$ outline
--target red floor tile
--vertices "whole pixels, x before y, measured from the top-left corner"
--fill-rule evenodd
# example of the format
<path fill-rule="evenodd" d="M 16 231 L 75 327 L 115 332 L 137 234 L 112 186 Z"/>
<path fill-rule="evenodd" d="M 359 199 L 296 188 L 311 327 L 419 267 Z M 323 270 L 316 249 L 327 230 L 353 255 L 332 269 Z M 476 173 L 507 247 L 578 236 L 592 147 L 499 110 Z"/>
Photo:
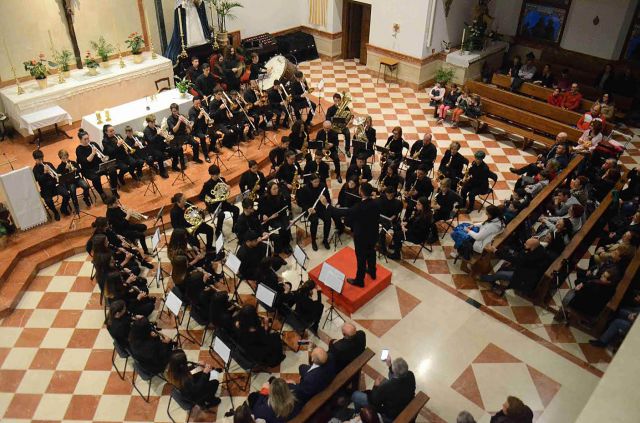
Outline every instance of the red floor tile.
<path fill-rule="evenodd" d="M 15 394 L 5 413 L 4 418 L 6 419 L 10 418 L 21 419 L 31 419 L 41 399 L 42 395 L 36 394 Z"/>
<path fill-rule="evenodd" d="M 39 347 L 42 341 L 46 335 L 49 329 L 43 328 L 24 328 L 21 333 L 14 346 L 17 347 Z"/>
<path fill-rule="evenodd" d="M 75 328 L 82 314 L 82 310 L 60 310 L 57 314 L 51 327 L 58 328 Z"/>
<path fill-rule="evenodd" d="M 100 400 L 100 396 L 94 395 L 73 395 L 69 404 L 64 418 L 67 420 L 92 420 Z"/>
<path fill-rule="evenodd" d="M 112 350 L 93 349 L 86 363 L 85 370 L 110 370 L 112 367 L 111 359 L 112 355 Z"/>
<path fill-rule="evenodd" d="M 75 329 L 68 343 L 67 348 L 92 348 L 98 335 L 100 331 L 99 329 Z"/>
<path fill-rule="evenodd" d="M 23 327 L 24 325 L 29 319 L 33 311 L 32 309 L 14 309 L 10 315 L 3 319 L 1 323 L 0 322 L 0 327 Z"/>
<path fill-rule="evenodd" d="M 0 369 L 0 392 L 12 393 L 16 391 L 25 373 L 25 370 L 6 370 Z"/>
<path fill-rule="evenodd" d="M 45 292 L 37 307 L 37 308 L 42 309 L 60 309 L 60 308 L 66 297 L 66 293 L 62 292 Z"/>
<path fill-rule="evenodd" d="M 55 349 L 43 348 L 38 350 L 30 366 L 31 369 L 54 370 L 56 367 L 64 351 L 63 349 Z"/>
<path fill-rule="evenodd" d="M 80 371 L 55 371 L 50 381 L 46 391 L 48 393 L 73 393 L 80 377 L 82 372 Z"/>

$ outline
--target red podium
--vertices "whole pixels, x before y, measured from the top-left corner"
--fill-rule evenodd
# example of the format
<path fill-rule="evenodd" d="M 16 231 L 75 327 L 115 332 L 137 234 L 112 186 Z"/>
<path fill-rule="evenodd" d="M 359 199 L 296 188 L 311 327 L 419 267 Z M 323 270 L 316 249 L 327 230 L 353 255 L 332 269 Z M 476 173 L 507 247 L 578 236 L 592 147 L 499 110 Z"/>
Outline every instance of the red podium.
<path fill-rule="evenodd" d="M 376 270 L 376 280 L 371 279 L 369 275 L 365 275 L 365 284 L 364 288 L 360 288 L 350 285 L 345 281 L 342 294 L 334 294 L 335 307 L 349 316 L 373 298 L 391 284 L 391 278 L 392 274 L 389 270 L 377 263 Z M 326 260 L 326 262 L 345 274 L 346 279 L 354 277 L 357 269 L 355 252 L 353 248 L 349 247 L 345 247 Z M 331 298 L 331 289 L 318 280 L 322 267 L 322 263 L 308 271 L 310 279 L 313 280 L 327 298 Z"/>

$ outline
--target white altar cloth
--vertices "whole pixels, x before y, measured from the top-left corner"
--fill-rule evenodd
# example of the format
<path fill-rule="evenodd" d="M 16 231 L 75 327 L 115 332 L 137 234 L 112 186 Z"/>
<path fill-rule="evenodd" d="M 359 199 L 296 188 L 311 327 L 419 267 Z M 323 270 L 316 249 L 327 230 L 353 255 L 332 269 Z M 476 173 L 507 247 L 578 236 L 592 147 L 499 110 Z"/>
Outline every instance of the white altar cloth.
<path fill-rule="evenodd" d="M 506 42 L 502 41 L 497 41 L 481 51 L 466 52 L 464 53 L 460 50 L 447 54 L 446 58 L 446 62 L 453 65 L 464 68 L 468 68 L 472 64 L 486 57 L 501 51 L 506 51 L 510 45 Z"/>
<path fill-rule="evenodd" d="M 173 85 L 173 68 L 170 60 L 158 55 L 156 59 L 152 60 L 149 52 L 144 52 L 145 61 L 136 65 L 131 56 L 124 57 L 125 67 L 120 69 L 118 59 L 111 60 L 108 66 L 101 64 L 97 76 L 89 76 L 87 69 L 72 70 L 69 78 L 60 84 L 56 75 L 48 76 L 48 88 L 40 90 L 35 80 L 22 84 L 25 93 L 18 96 L 15 84 L 0 90 L 0 99 L 12 125 L 24 136 L 28 135 L 28 131 L 20 126 L 20 116 L 57 105 L 69 112 L 73 121 L 79 120 L 85 115 L 152 94 L 157 91 L 154 81 L 168 76 L 171 85 Z"/>
<path fill-rule="evenodd" d="M 115 127 L 117 133 L 124 135 L 124 130 L 125 126 L 130 125 L 134 131 L 142 131 L 144 127 L 145 117 L 149 114 L 155 114 L 158 126 L 161 123 L 162 119 L 170 115 L 169 107 L 171 103 L 175 103 L 179 105 L 181 114 L 186 115 L 192 103 L 192 97 L 189 93 L 183 98 L 176 88 L 158 93 L 155 100 L 152 100 L 148 97 L 141 98 L 109 109 L 111 121 L 105 122 L 105 113 L 101 112 L 102 123 L 98 125 L 95 113 L 84 116 L 82 119 L 81 127 L 88 132 L 90 136 L 90 140 L 96 142 L 100 145 L 103 137 L 102 132 L 102 128 L 104 124 L 108 123 Z M 145 109 L 149 105 L 149 110 Z"/>
<path fill-rule="evenodd" d="M 59 123 L 70 124 L 72 121 L 71 116 L 67 111 L 56 105 L 54 106 L 24 115 L 20 116 L 20 127 L 27 130 L 28 134 L 33 135 L 34 131 L 40 129 Z"/>

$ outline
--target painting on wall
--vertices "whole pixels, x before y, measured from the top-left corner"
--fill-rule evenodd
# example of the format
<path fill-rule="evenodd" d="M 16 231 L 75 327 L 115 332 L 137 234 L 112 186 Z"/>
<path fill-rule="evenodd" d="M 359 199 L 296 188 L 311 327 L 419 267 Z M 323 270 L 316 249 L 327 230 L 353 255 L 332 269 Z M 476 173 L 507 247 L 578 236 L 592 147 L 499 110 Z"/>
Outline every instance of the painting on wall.
<path fill-rule="evenodd" d="M 548 43 L 559 44 L 564 28 L 570 4 L 570 0 L 558 0 L 554 1 L 524 1 L 518 31 L 518 36 L 528 39 Z"/>

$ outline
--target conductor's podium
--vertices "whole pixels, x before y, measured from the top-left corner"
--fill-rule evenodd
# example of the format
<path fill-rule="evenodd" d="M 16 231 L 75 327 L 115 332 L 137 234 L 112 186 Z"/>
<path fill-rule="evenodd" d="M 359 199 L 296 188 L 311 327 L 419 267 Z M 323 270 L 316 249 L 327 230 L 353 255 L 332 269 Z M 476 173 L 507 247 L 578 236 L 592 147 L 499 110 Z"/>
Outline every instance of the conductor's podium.
<path fill-rule="evenodd" d="M 368 273 L 365 277 L 365 284 L 364 288 L 355 287 L 349 284 L 345 280 L 343 289 L 341 294 L 334 293 L 334 297 L 335 307 L 348 315 L 350 315 L 360 308 L 391 284 L 391 278 L 392 274 L 389 270 L 377 263 L 376 269 L 376 280 L 371 279 Z M 340 271 L 345 274 L 345 278 L 354 278 L 357 268 L 355 252 L 353 248 L 349 247 L 345 247 L 326 260 L 326 262 Z M 331 299 L 331 289 L 320 281 L 319 278 L 323 262 L 308 272 L 310 279 L 314 281 L 328 299 Z"/>

